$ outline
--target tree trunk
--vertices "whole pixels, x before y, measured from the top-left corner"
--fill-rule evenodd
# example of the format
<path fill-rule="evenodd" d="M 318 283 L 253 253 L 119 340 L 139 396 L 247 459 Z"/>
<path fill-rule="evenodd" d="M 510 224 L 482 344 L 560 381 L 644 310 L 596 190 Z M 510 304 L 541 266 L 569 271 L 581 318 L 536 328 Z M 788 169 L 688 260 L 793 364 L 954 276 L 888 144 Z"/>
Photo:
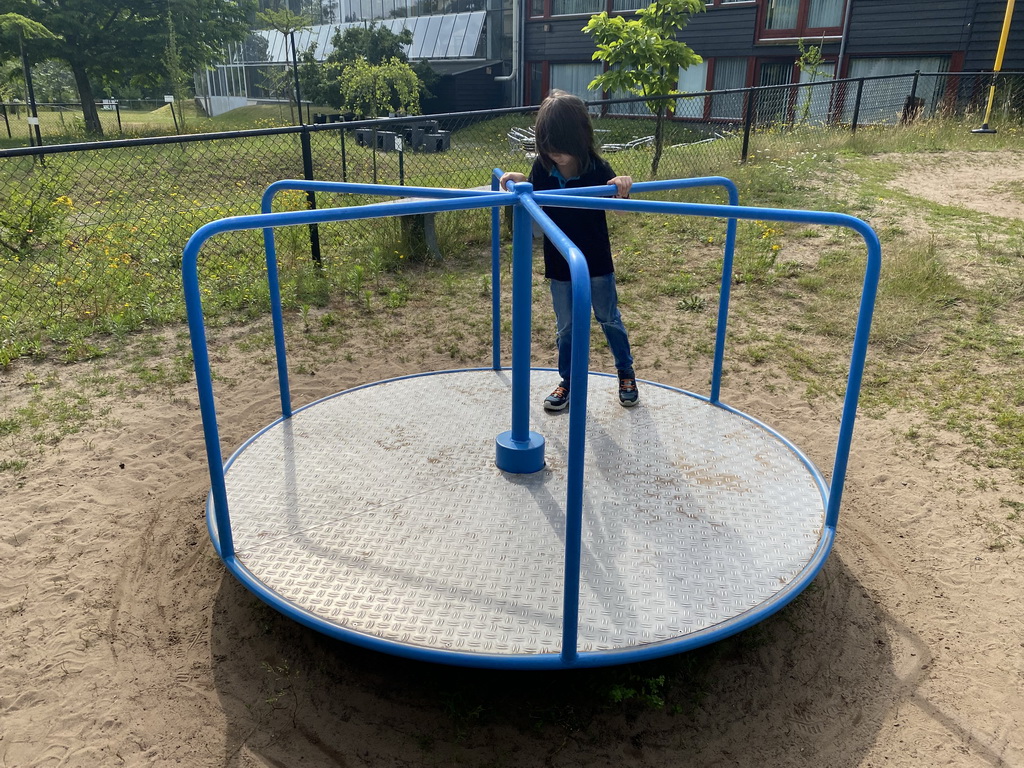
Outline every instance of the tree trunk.
<path fill-rule="evenodd" d="M 86 132 L 92 135 L 103 136 L 103 131 L 96 105 L 91 83 L 83 62 L 79 61 L 70 61 L 70 66 L 75 79 L 82 108 Z"/>
<path fill-rule="evenodd" d="M 666 102 L 662 101 L 659 106 L 657 113 L 655 137 L 655 149 L 652 161 L 651 172 L 652 179 L 657 177 L 658 169 L 662 153 L 663 143 L 663 135 L 664 119 L 666 111 Z"/>

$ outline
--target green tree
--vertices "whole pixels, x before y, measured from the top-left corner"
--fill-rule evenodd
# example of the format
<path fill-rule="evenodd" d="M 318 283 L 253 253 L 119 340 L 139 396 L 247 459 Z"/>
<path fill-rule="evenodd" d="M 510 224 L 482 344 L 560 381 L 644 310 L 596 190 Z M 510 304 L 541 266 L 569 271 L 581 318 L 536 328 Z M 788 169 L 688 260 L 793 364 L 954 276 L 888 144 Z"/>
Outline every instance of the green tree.
<path fill-rule="evenodd" d="M 615 93 L 626 92 L 650 98 L 678 94 L 676 87 L 679 70 L 701 62 L 702 58 L 685 43 L 676 40 L 676 36 L 687 25 L 690 15 L 705 10 L 704 0 L 655 0 L 647 8 L 636 11 L 636 19 L 627 20 L 621 16 L 609 16 L 606 11 L 594 16 L 582 30 L 593 37 L 596 47 L 593 59 L 605 62 L 609 68 L 590 83 L 590 88 L 598 88 Z M 647 101 L 648 108 L 656 115 L 655 150 L 650 174 L 656 177 L 663 147 L 663 131 L 668 99 Z"/>
<path fill-rule="evenodd" d="M 64 103 L 74 101 L 77 96 L 73 77 L 65 62 L 58 60 L 50 59 L 40 63 L 33 68 L 33 77 L 37 99 L 41 102 L 51 102 Z"/>
<path fill-rule="evenodd" d="M 8 57 L 16 53 L 15 49 L 9 47 L 9 36 L 13 36 L 15 40 L 19 35 L 22 39 L 45 38 L 53 39 L 57 36 L 43 25 L 31 19 L 16 13 L 0 13 L 0 58 Z"/>
<path fill-rule="evenodd" d="M 372 23 L 339 29 L 332 39 L 333 52 L 321 63 L 316 60 L 315 48 L 303 54 L 300 69 L 300 79 L 303 90 L 311 101 L 344 110 L 347 100 L 342 90 L 342 79 L 346 68 L 361 59 L 372 66 L 382 66 L 393 60 L 409 65 L 405 50 L 413 41 L 411 30 L 405 29 L 396 34 L 386 27 Z M 411 67 L 418 80 L 418 101 L 430 97 L 430 88 L 437 79 L 437 75 L 426 62 L 418 62 Z"/>
<path fill-rule="evenodd" d="M 343 100 L 341 108 L 352 112 L 358 117 L 376 117 L 392 111 L 413 114 L 419 113 L 419 80 L 408 63 L 394 58 L 377 66 L 364 59 L 358 59 L 345 67 L 339 79 Z"/>
<path fill-rule="evenodd" d="M 25 93 L 15 84 L 23 82 L 23 71 L 20 62 L 14 63 L 19 56 L 25 40 L 40 39 L 52 39 L 57 37 L 43 25 L 17 13 L 0 13 L 0 99 L 7 100 L 13 99 L 16 93 Z"/>
<path fill-rule="evenodd" d="M 248 15 L 252 0 L 78 0 L 0 0 L 0 12 L 15 11 L 47 28 L 60 37 L 33 40 L 27 50 L 33 61 L 55 58 L 67 62 L 74 76 L 87 131 L 102 136 L 102 130 L 95 104 L 96 84 L 126 82 L 156 85 L 166 80 L 164 55 L 168 42 L 168 15 L 173 19 L 182 70 L 190 72 L 210 65 L 222 57 L 225 43 L 243 40 L 248 33 Z"/>

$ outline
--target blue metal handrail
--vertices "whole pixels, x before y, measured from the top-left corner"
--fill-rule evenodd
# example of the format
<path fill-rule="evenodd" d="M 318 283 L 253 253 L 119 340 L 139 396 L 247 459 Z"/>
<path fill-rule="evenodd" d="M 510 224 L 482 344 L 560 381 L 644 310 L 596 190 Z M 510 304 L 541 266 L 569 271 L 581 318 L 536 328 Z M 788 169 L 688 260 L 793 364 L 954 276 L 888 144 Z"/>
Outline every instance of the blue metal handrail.
<path fill-rule="evenodd" d="M 198 254 L 203 244 L 213 236 L 227 232 L 259 229 L 266 230 L 279 226 L 302 225 L 481 208 L 511 204 L 516 200 L 512 193 L 484 191 L 472 192 L 453 200 L 452 190 L 351 184 L 349 191 L 388 195 L 408 195 L 411 191 L 418 196 L 440 198 L 432 200 L 401 201 L 360 206 L 238 216 L 217 220 L 201 226 L 190 238 L 183 251 L 182 271 L 186 313 L 190 332 L 207 456 L 211 477 L 211 489 L 221 557 L 226 561 L 235 559 L 214 398 L 197 268 Z M 294 181 L 276 182 L 275 190 L 312 188 L 322 191 L 338 191 L 342 183 Z M 282 413 L 286 418 L 292 412 L 287 396 L 287 369 L 280 361 L 278 370 L 282 392 Z M 276 306 L 275 335 L 279 355 L 284 356 L 283 323 L 279 301 Z M 267 256 L 268 274 L 277 275 L 276 257 L 271 237 L 271 250 Z"/>
<path fill-rule="evenodd" d="M 845 214 L 739 207 L 738 195 L 731 181 L 722 178 L 638 183 L 632 188 L 636 193 L 721 184 L 729 190 L 730 206 L 638 200 L 604 199 L 617 191 L 608 185 L 537 192 L 528 184 L 509 184 L 521 204 L 568 261 L 572 281 L 574 338 L 590 340 L 590 276 L 583 255 L 540 208 L 544 206 L 584 208 L 727 218 L 728 223 L 712 379 L 710 403 L 720 405 L 719 398 L 737 219 L 750 219 L 815 223 L 852 228 L 864 237 L 869 254 L 835 459 L 827 497 L 825 527 L 835 529 L 846 471 L 881 261 L 880 244 L 876 234 L 865 222 Z M 573 345 L 571 359 L 572 396 L 569 408 L 569 440 L 567 466 L 566 535 L 565 545 L 562 660 L 568 667 L 577 657 L 585 438 L 585 422 L 590 343 Z M 514 244 L 513 262 L 518 264 L 515 250 L 522 246 L 517 240 Z M 513 388 L 513 404 L 518 398 Z"/>
<path fill-rule="evenodd" d="M 710 399 L 713 404 L 719 402 L 727 321 L 731 291 L 732 273 L 737 232 L 737 219 L 728 217 L 724 247 L 719 307 L 710 391 Z M 654 192 L 707 187 L 722 187 L 726 190 L 729 206 L 739 206 L 738 189 L 733 181 L 725 177 L 714 176 L 685 179 L 663 180 L 636 183 L 632 187 L 632 193 Z M 606 197 L 615 194 L 615 188 L 605 185 L 600 187 L 570 188 L 555 190 L 545 190 L 542 194 L 573 196 Z"/>
<path fill-rule="evenodd" d="M 492 277 L 493 367 L 499 369 L 499 327 L 498 207 L 514 204 L 513 273 L 513 377 L 512 436 L 529 435 L 530 314 L 529 299 L 532 224 L 535 220 L 567 260 L 572 280 L 574 337 L 590 339 L 590 274 L 582 253 L 545 214 L 540 206 L 567 207 L 724 218 L 728 221 L 713 373 L 709 403 L 730 410 L 719 402 L 726 321 L 738 219 L 797 222 L 849 228 L 859 233 L 867 244 L 867 261 L 834 464 L 827 494 L 824 538 L 829 544 L 815 556 L 818 569 L 833 540 L 846 471 L 881 264 L 881 248 L 876 234 L 865 222 L 844 214 L 739 206 L 735 184 L 721 177 L 637 183 L 632 189 L 637 193 L 702 186 L 725 186 L 730 205 L 719 205 L 602 198 L 616 193 L 613 186 L 537 192 L 527 183 L 511 184 L 509 193 L 496 189 L 501 170 L 495 168 L 490 190 L 461 190 L 290 180 L 275 183 L 263 194 L 263 214 L 222 219 L 203 226 L 189 239 L 183 254 L 182 272 L 211 481 L 211 494 L 219 555 L 232 567 L 235 559 L 197 273 L 198 252 L 207 239 L 224 232 L 255 229 L 264 229 L 283 417 L 291 416 L 273 229 L 278 226 L 310 224 L 490 207 L 492 211 Z M 566 514 L 566 550 L 561 665 L 572 666 L 577 660 L 586 401 L 589 366 L 589 343 L 572 345 L 571 366 L 574 397 L 570 400 Z M 420 197 L 429 199 L 279 213 L 270 212 L 273 195 L 284 189 Z"/>
<path fill-rule="evenodd" d="M 838 518 L 839 507 L 845 478 L 856 410 L 861 386 L 874 305 L 881 268 L 881 246 L 877 234 L 865 221 L 846 214 L 811 211 L 703 204 L 613 199 L 604 200 L 591 197 L 574 197 L 570 203 L 563 195 L 539 193 L 532 196 L 539 205 L 655 213 L 672 213 L 681 215 L 818 224 L 848 228 L 864 237 L 867 250 L 866 265 L 838 439 L 828 497 L 825 525 L 834 528 Z M 642 182 L 634 187 L 642 192 Z"/>
<path fill-rule="evenodd" d="M 266 215 L 273 212 L 273 200 L 279 192 L 291 191 L 360 194 L 383 196 L 419 197 L 434 199 L 460 199 L 468 197 L 489 196 L 493 193 L 483 190 L 463 190 L 427 187 L 419 187 L 286 179 L 271 183 L 264 192 L 261 201 L 261 212 Z M 282 310 L 276 263 L 276 248 L 272 225 L 263 229 L 274 336 L 283 418 L 291 416 L 290 388 L 288 380 Z M 492 227 L 497 215 L 497 206 L 492 211 Z M 403 211 L 393 215 L 410 215 Z M 492 237 L 496 242 L 497 236 L 492 230 Z M 496 184 L 492 183 L 492 189 L 497 190 Z"/>

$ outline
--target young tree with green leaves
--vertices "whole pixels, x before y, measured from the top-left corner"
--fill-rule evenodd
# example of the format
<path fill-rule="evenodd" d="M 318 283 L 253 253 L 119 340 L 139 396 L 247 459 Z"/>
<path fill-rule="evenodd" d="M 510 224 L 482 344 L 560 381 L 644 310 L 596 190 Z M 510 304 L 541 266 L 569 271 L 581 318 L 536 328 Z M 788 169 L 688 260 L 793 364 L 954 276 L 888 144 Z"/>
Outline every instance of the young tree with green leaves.
<path fill-rule="evenodd" d="M 343 100 L 341 108 L 353 113 L 358 117 L 376 117 L 392 112 L 419 114 L 419 80 L 408 63 L 395 58 L 378 65 L 361 58 L 347 65 L 338 79 Z"/>
<path fill-rule="evenodd" d="M 409 66 L 419 80 L 417 102 L 430 96 L 430 87 L 437 79 L 436 73 L 423 61 L 410 66 L 405 51 L 412 42 L 412 32 L 407 28 L 396 34 L 386 27 L 371 23 L 365 26 L 351 26 L 336 32 L 332 40 L 333 52 L 321 63 L 315 59 L 315 49 L 306 52 L 301 56 L 300 79 L 303 91 L 311 101 L 340 109 L 349 109 L 345 104 L 349 101 L 342 89 L 345 69 L 361 59 L 372 66 L 380 67 L 396 60 Z"/>
<path fill-rule="evenodd" d="M 821 47 L 815 46 L 805 47 L 803 39 L 799 39 L 798 44 L 800 55 L 796 63 L 802 75 L 807 75 L 806 82 L 813 83 L 821 79 L 831 79 L 832 76 L 825 67 Z M 800 90 L 798 98 L 801 102 L 799 122 L 803 123 L 808 121 L 810 117 L 812 96 L 814 92 L 811 88 Z"/>
<path fill-rule="evenodd" d="M 626 92 L 649 98 L 680 94 L 676 87 L 679 70 L 701 62 L 702 58 L 686 44 L 675 38 L 686 25 L 691 15 L 704 10 L 705 0 L 655 0 L 647 8 L 636 11 L 636 18 L 627 20 L 621 16 L 610 16 L 606 11 L 594 16 L 582 30 L 593 37 L 596 47 L 593 59 L 605 62 L 609 68 L 590 83 L 590 88 L 598 88 L 615 93 Z M 669 100 L 663 99 L 646 102 L 648 107 L 656 116 L 655 149 L 650 175 L 656 176 L 663 148 L 663 128 Z"/>
<path fill-rule="evenodd" d="M 33 40 L 26 48 L 33 62 L 54 58 L 67 62 L 74 76 L 87 131 L 96 135 L 103 135 L 96 104 L 96 84 L 132 82 L 155 85 L 166 79 L 164 56 L 168 41 L 167 31 L 168 15 L 173 19 L 182 69 L 189 72 L 211 65 L 222 57 L 225 43 L 242 41 L 247 35 L 252 0 L 66 0 L 0 0 L 0 14 L 14 11 L 47 28 L 60 37 Z"/>

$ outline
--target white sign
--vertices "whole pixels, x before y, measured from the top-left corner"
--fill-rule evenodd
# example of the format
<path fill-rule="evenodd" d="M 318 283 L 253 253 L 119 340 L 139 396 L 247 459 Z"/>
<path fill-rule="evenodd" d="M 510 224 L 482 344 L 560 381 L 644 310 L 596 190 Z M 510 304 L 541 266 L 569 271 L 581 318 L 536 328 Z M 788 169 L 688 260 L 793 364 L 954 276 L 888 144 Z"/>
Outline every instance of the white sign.
<path fill-rule="evenodd" d="M 173 95 L 165 95 L 164 98 L 165 103 L 173 103 L 175 99 Z"/>
<path fill-rule="evenodd" d="M 27 117 L 27 124 L 36 126 L 40 125 L 40 121 L 38 117 Z"/>
<path fill-rule="evenodd" d="M 394 141 L 395 145 L 395 150 L 399 152 L 403 151 L 403 138 L 396 136 Z"/>

